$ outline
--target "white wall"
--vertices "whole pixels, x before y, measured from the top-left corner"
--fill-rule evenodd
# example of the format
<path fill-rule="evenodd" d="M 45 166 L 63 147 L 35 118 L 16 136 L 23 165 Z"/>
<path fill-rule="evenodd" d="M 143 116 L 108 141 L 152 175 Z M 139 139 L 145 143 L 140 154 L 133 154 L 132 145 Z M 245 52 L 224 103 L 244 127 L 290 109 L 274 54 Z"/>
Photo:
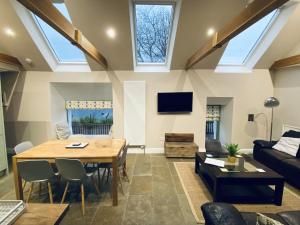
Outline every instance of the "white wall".
<path fill-rule="evenodd" d="M 250 125 L 247 120 L 248 113 L 252 113 L 265 112 L 268 116 L 270 111 L 263 107 L 263 102 L 265 98 L 273 95 L 273 87 L 271 78 L 268 70 L 256 70 L 251 74 L 216 74 L 211 70 L 195 70 L 185 71 L 178 70 L 167 73 L 135 73 L 131 71 L 115 71 L 82 73 L 25 72 L 19 80 L 15 93 L 13 104 L 9 106 L 5 114 L 6 118 L 7 132 L 10 136 L 9 140 L 10 146 L 24 139 L 30 139 L 36 144 L 53 137 L 53 103 L 51 99 L 51 83 L 112 83 L 113 93 L 114 133 L 114 137 L 123 137 L 123 82 L 129 80 L 145 80 L 147 86 L 146 97 L 146 147 L 159 148 L 163 146 L 164 133 L 169 132 L 191 132 L 195 134 L 195 141 L 201 146 L 199 147 L 204 149 L 206 105 L 207 97 L 234 97 L 232 128 L 231 138 L 233 142 L 239 143 L 242 148 L 252 148 L 252 141 L 256 138 L 261 138 L 265 136 L 265 128 L 258 124 Z M 191 114 L 175 115 L 161 115 L 157 114 L 157 105 L 156 98 L 157 92 L 171 92 L 174 91 L 194 91 L 193 111 Z M 249 126 L 256 126 L 256 129 L 249 129 Z"/>
<path fill-rule="evenodd" d="M 300 128 L 300 115 L 299 117 L 300 109 L 300 68 L 298 65 L 297 67 L 285 68 L 277 71 L 274 75 L 274 95 L 278 98 L 280 102 L 280 106 L 274 109 L 274 138 L 277 139 L 281 136 L 282 124 L 292 125 Z"/>

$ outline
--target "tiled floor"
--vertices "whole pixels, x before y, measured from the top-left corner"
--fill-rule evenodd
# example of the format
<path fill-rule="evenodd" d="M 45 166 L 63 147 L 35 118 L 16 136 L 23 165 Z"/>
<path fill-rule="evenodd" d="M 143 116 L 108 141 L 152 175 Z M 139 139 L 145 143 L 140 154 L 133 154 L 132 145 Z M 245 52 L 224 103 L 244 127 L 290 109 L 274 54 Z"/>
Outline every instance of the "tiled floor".
<path fill-rule="evenodd" d="M 70 194 L 67 201 L 71 203 L 70 208 L 61 224 L 66 225 L 83 225 L 87 224 L 112 225 L 191 225 L 195 225 L 196 223 L 189 206 L 173 164 L 174 159 L 167 159 L 162 155 L 129 154 L 127 161 L 128 171 L 130 182 L 123 182 L 123 186 L 125 194 L 119 193 L 119 205 L 113 208 L 109 190 L 110 183 L 105 180 L 101 182 L 101 195 L 97 196 L 91 186 L 87 189 L 86 210 L 86 214 L 83 218 L 81 212 L 79 195 L 74 194 Z M 0 179 L 0 199 L 14 199 L 14 194 L 13 177 L 11 173 L 9 176 Z M 40 195 L 37 188 L 31 202 L 49 202 L 45 188 Z M 54 191 L 57 195 L 55 197 L 56 202 L 59 202 L 61 198 L 61 191 Z M 175 161 L 181 161 L 181 159 L 175 159 Z"/>

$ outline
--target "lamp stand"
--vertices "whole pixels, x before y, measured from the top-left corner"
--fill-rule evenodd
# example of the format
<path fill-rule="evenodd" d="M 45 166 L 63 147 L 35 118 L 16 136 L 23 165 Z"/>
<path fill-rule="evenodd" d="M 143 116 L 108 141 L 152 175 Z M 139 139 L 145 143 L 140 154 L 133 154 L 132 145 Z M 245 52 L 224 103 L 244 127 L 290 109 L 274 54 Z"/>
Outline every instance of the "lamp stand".
<path fill-rule="evenodd" d="M 273 106 L 272 108 L 271 117 L 271 121 L 270 134 L 270 143 L 272 141 L 272 137 L 273 123 Z"/>

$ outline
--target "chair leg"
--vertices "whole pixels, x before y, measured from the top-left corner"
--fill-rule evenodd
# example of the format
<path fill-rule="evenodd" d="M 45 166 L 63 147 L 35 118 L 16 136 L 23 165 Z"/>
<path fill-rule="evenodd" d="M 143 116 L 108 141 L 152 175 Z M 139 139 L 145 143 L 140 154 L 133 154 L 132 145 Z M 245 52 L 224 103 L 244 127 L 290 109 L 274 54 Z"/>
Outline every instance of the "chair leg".
<path fill-rule="evenodd" d="M 68 190 L 69 184 L 69 182 L 67 182 L 66 185 L 62 198 L 61 203 L 62 204 L 65 200 L 66 195 Z"/>
<path fill-rule="evenodd" d="M 100 185 L 100 168 L 97 168 L 97 172 L 98 182 L 99 187 Z"/>
<path fill-rule="evenodd" d="M 103 180 L 105 176 L 106 171 L 107 169 L 105 167 L 102 175 L 101 181 L 103 181 Z"/>
<path fill-rule="evenodd" d="M 33 188 L 34 183 L 32 183 L 31 182 L 29 191 L 26 201 L 26 203 L 28 203 L 31 196 L 31 195 Z"/>
<path fill-rule="evenodd" d="M 110 168 L 108 168 L 107 181 L 108 182 L 110 174 Z"/>
<path fill-rule="evenodd" d="M 22 190 L 25 191 L 25 189 L 27 182 L 25 180 L 23 183 Z"/>
<path fill-rule="evenodd" d="M 85 214 L 85 203 L 84 190 L 84 186 L 85 185 L 81 184 L 81 195 L 82 207 L 82 211 L 83 217 Z"/>
<path fill-rule="evenodd" d="M 125 177 L 127 182 L 129 182 L 129 179 L 126 168 L 126 165 L 123 165 L 123 177 Z"/>
<path fill-rule="evenodd" d="M 53 204 L 53 199 L 52 190 L 50 182 L 48 182 L 48 191 L 49 195 L 50 203 Z"/>
<path fill-rule="evenodd" d="M 39 182 L 39 197 L 41 195 L 42 183 L 43 182 Z"/>
<path fill-rule="evenodd" d="M 121 189 L 122 194 L 124 195 L 124 191 L 122 183 L 122 178 L 121 180 L 120 172 L 118 178 Z"/>
<path fill-rule="evenodd" d="M 94 177 L 92 176 L 91 175 L 91 179 L 97 193 L 97 195 L 100 195 L 100 191 L 96 182 L 95 181 Z"/>

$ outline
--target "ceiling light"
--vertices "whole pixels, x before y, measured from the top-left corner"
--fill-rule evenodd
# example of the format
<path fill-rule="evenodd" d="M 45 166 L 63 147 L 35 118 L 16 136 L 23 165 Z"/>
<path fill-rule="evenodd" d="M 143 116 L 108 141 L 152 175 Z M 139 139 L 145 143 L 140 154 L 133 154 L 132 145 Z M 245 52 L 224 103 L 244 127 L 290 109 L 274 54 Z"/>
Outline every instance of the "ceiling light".
<path fill-rule="evenodd" d="M 7 27 L 4 29 L 4 31 L 6 35 L 11 37 L 15 36 L 15 33 L 11 28 Z"/>
<path fill-rule="evenodd" d="M 116 36 L 116 32 L 114 28 L 108 28 L 106 31 L 107 36 L 112 39 L 114 39 Z"/>
<path fill-rule="evenodd" d="M 25 58 L 26 64 L 27 62 L 30 66 L 33 62 L 32 59 L 29 58 Z"/>
<path fill-rule="evenodd" d="M 207 31 L 207 35 L 210 36 L 212 36 L 215 32 L 215 31 L 213 28 L 209 28 Z"/>

